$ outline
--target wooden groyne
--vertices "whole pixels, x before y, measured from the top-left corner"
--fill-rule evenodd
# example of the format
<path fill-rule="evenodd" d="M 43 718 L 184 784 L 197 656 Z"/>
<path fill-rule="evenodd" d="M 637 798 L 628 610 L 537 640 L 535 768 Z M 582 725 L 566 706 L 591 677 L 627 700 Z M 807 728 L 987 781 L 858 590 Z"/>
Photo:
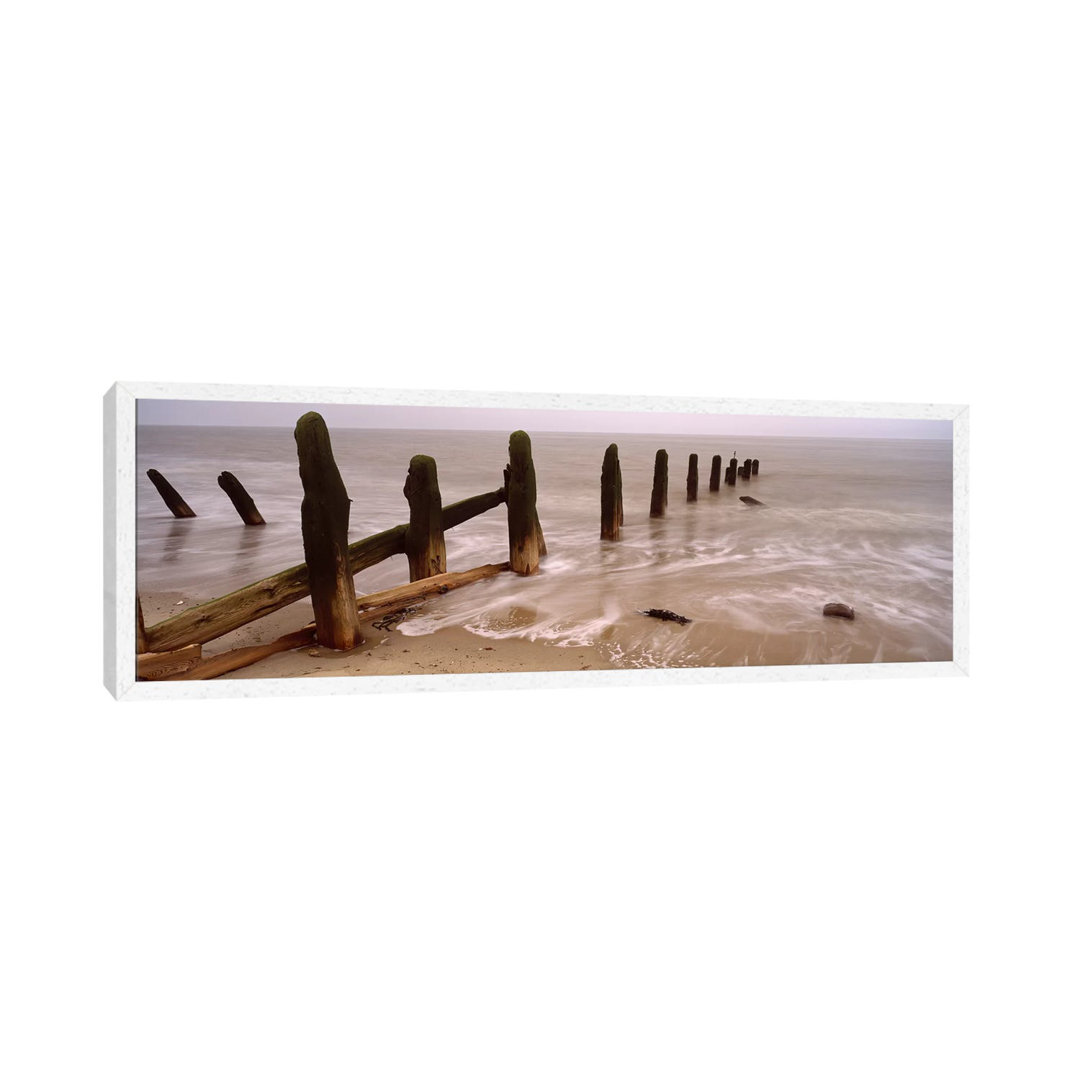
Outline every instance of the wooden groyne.
<path fill-rule="evenodd" d="M 660 449 L 656 453 L 654 465 L 654 475 L 650 508 L 650 518 L 663 518 L 668 502 L 668 455 L 666 450 Z"/>
<path fill-rule="evenodd" d="M 138 640 L 139 653 L 163 654 L 210 642 L 310 595 L 316 617 L 313 641 L 334 649 L 349 649 L 360 643 L 358 613 L 364 604 L 357 600 L 352 581 L 355 574 L 400 553 L 409 558 L 410 584 L 445 578 L 445 532 L 499 506 L 507 504 L 509 562 L 488 565 L 521 573 L 534 573 L 547 549 L 536 507 L 536 478 L 529 435 L 516 431 L 509 440 L 509 463 L 504 470 L 505 486 L 442 507 L 435 460 L 420 454 L 412 459 L 405 485 L 410 520 L 348 545 L 349 498 L 334 458 L 326 425 L 318 413 L 301 416 L 294 432 L 304 496 L 300 514 L 306 561 L 144 628 Z M 460 576 L 425 595 L 464 583 Z M 621 521 L 622 502 L 619 490 L 616 506 Z"/>
<path fill-rule="evenodd" d="M 692 502 L 697 501 L 698 493 L 698 456 L 695 452 L 689 455 L 687 478 L 686 483 L 686 496 L 688 502 Z"/>

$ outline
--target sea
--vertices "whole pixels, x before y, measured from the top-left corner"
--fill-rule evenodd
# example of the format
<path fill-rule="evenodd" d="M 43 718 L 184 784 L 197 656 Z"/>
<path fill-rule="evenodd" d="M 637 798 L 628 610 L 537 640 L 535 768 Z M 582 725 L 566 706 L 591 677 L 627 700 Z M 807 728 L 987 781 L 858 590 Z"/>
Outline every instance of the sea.
<path fill-rule="evenodd" d="M 939 661 L 952 659 L 953 587 L 952 443 L 944 440 L 554 433 L 531 431 L 540 517 L 548 550 L 538 573 L 525 578 L 508 572 L 432 599 L 402 621 L 394 632 L 416 636 L 455 626 L 486 639 L 523 638 L 562 647 L 596 646 L 615 667 L 661 667 Z M 180 592 L 200 603 L 304 561 L 299 512 L 302 495 L 292 428 L 139 426 L 137 432 L 137 581 L 141 594 Z M 334 454 L 351 500 L 350 542 L 409 520 L 403 488 L 411 456 L 422 453 L 436 458 L 443 505 L 502 486 L 509 432 L 336 429 L 331 431 Z M 447 570 L 457 571 L 508 559 L 506 510 L 500 506 L 447 532 Z M 600 475 L 605 449 L 616 442 L 623 476 L 624 522 L 618 542 L 600 539 Z M 221 471 L 231 471 L 247 488 L 268 524 L 245 527 L 216 480 Z M 358 596 L 408 581 L 408 564 L 401 554 L 355 576 Z M 759 475 L 709 492 L 711 462 L 713 456 L 759 459 Z M 649 518 L 655 453 L 661 447 L 669 452 L 669 502 L 663 519 Z M 174 519 L 145 474 L 152 467 L 169 479 L 198 516 Z M 698 499 L 686 501 L 686 476 L 690 453 L 699 455 Z M 853 607 L 854 621 L 822 616 L 822 607 L 832 601 Z M 667 609 L 691 621 L 682 624 L 643 615 L 647 609 Z M 753 508 L 739 501 L 748 494 L 765 505 Z"/>

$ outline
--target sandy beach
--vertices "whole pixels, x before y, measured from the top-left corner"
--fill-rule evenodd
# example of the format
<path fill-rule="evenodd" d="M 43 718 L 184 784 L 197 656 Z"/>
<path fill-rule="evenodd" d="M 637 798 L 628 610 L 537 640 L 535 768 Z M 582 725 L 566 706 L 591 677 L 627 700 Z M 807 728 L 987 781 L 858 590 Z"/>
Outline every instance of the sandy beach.
<path fill-rule="evenodd" d="M 596 646 L 564 647 L 517 638 L 493 641 L 457 627 L 418 636 L 407 636 L 394 629 L 379 629 L 361 617 L 363 645 L 344 654 L 316 646 L 275 654 L 245 668 L 219 676 L 223 679 L 251 679 L 344 676 L 492 673 L 527 671 L 558 671 L 610 669 L 614 666 Z M 306 625 L 314 619 L 310 602 L 306 598 L 203 646 L 204 659 L 232 649 L 267 643 Z M 205 599 L 174 591 L 141 597 L 145 619 L 149 626 Z"/>

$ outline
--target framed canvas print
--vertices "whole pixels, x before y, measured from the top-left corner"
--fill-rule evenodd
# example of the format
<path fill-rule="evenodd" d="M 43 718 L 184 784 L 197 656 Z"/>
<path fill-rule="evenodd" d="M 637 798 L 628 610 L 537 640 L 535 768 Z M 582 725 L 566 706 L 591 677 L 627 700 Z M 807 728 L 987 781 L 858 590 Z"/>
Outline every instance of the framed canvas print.
<path fill-rule="evenodd" d="M 953 675 L 967 667 L 967 412 L 963 406 L 602 397 L 166 384 L 116 384 L 105 397 L 105 682 L 115 696 L 131 698 L 770 679 Z"/>

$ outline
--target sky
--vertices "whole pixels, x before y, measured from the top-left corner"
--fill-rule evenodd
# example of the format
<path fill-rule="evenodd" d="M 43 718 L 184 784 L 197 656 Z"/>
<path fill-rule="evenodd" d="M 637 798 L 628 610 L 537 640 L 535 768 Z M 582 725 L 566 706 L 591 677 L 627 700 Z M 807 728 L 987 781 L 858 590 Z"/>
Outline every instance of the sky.
<path fill-rule="evenodd" d="M 304 412 L 314 410 L 322 414 L 329 427 L 428 430 L 474 430 L 572 432 L 753 435 L 766 436 L 951 439 L 953 423 L 949 420 L 734 415 L 699 413 L 642 412 L 429 406 L 317 404 L 276 402 L 195 401 L 139 399 L 137 405 L 137 424 L 150 426 L 163 425 L 291 427 Z"/>

